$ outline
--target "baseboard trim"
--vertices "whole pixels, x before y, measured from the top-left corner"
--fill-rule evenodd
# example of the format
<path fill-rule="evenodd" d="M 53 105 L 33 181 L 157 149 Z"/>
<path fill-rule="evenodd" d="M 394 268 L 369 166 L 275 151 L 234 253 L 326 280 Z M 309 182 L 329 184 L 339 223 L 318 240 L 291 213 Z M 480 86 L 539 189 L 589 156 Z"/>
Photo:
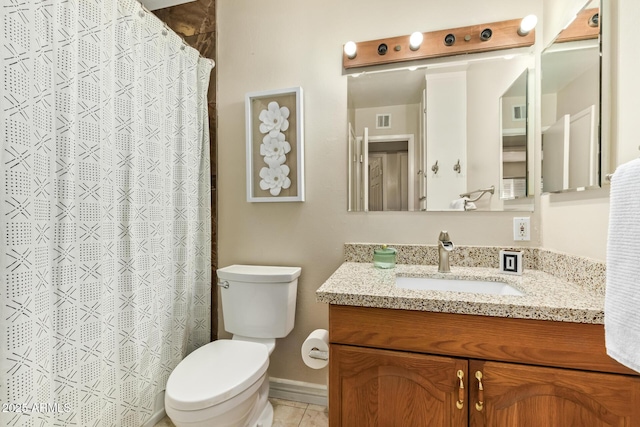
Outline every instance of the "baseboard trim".
<path fill-rule="evenodd" d="M 276 378 L 270 378 L 270 388 L 269 397 L 274 398 L 302 402 L 326 407 L 328 403 L 328 399 L 327 386 L 319 384 Z"/>

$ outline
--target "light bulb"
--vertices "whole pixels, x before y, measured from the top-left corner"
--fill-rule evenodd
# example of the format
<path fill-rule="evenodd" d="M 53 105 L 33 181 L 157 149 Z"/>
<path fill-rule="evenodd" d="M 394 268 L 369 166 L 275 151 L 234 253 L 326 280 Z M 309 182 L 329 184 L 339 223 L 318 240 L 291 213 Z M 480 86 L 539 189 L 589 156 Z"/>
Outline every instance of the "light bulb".
<path fill-rule="evenodd" d="M 356 43 L 352 41 L 348 41 L 344 46 L 344 52 L 350 60 L 356 57 L 357 51 Z"/>
<path fill-rule="evenodd" d="M 528 35 L 531 30 L 534 29 L 537 24 L 537 16 L 532 14 L 528 15 L 522 19 L 520 26 L 518 30 L 518 34 L 521 36 L 525 36 Z"/>
<path fill-rule="evenodd" d="M 423 40 L 423 34 L 419 32 L 415 32 L 411 34 L 409 42 L 410 44 L 410 49 L 413 50 L 417 50 L 420 46 Z"/>

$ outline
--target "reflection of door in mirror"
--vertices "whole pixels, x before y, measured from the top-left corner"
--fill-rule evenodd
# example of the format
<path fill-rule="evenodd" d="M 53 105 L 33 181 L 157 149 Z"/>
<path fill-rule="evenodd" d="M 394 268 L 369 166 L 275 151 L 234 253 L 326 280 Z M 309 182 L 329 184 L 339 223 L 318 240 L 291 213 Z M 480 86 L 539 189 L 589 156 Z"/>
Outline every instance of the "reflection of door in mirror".
<path fill-rule="evenodd" d="M 348 174 L 349 178 L 348 189 L 348 205 L 349 211 L 365 211 L 365 201 L 364 180 L 366 175 L 364 170 L 365 166 L 365 145 L 362 137 L 357 137 L 351 123 L 349 123 L 349 167 Z"/>
<path fill-rule="evenodd" d="M 556 43 L 550 46 L 542 55 L 542 145 L 543 181 L 542 188 L 543 192 L 553 192 L 584 188 L 597 187 L 599 182 L 599 141 L 598 134 L 600 99 L 600 61 L 599 44 L 597 38 L 572 42 Z M 564 126 L 562 133 L 564 140 L 558 141 L 559 134 L 556 130 Z M 560 161 L 557 157 L 559 150 L 567 156 Z"/>
<path fill-rule="evenodd" d="M 414 149 L 414 135 L 391 135 L 389 136 L 369 136 L 366 150 L 368 154 L 368 176 L 366 190 L 367 194 L 369 211 L 401 211 L 414 210 L 416 204 L 414 194 L 415 180 L 413 163 L 415 162 Z"/>
<path fill-rule="evenodd" d="M 598 185 L 597 180 L 598 169 L 597 160 L 598 156 L 597 135 L 596 105 L 590 105 L 589 107 L 571 116 L 569 140 L 569 153 L 570 157 L 569 168 L 569 188 L 580 188 L 594 186 Z"/>
<path fill-rule="evenodd" d="M 546 130 L 543 134 L 543 153 L 542 166 L 543 186 L 542 190 L 546 192 L 554 192 L 561 191 L 569 187 L 569 143 L 570 121 L 570 115 L 565 114 Z"/>
<path fill-rule="evenodd" d="M 500 99 L 507 89 L 524 70 L 533 65 L 533 56 L 527 53 L 503 56 L 488 55 L 467 56 L 425 64 L 414 69 L 390 70 L 371 70 L 349 76 L 347 87 L 348 121 L 352 128 L 349 132 L 350 162 L 349 209 L 356 211 L 368 211 L 370 207 L 369 167 L 362 169 L 371 158 L 366 152 L 372 145 L 362 142 L 368 129 L 370 141 L 391 136 L 412 135 L 415 145 L 407 150 L 407 169 L 416 171 L 401 174 L 407 185 L 395 178 L 396 184 L 389 184 L 391 166 L 382 169 L 383 210 L 434 211 L 459 210 L 460 195 L 480 189 L 500 186 L 502 175 L 502 139 L 500 133 Z M 507 203 L 491 193 L 487 193 L 475 203 L 477 210 L 533 209 L 533 199 L 526 197 Z M 519 139 L 530 145 L 531 141 L 525 134 L 527 101 L 524 95 L 518 101 L 515 117 L 520 135 Z M 385 190 L 398 185 L 408 190 L 400 192 L 408 200 L 398 205 L 389 198 L 385 208 Z M 531 180 L 531 168 L 524 159 L 517 165 L 527 172 L 508 172 L 508 178 L 516 177 Z M 533 147 L 524 148 L 518 141 L 521 156 Z M 368 183 L 363 189 L 357 184 Z M 526 83 L 521 92 L 526 93 Z"/>
<path fill-rule="evenodd" d="M 383 163 L 386 163 L 386 153 L 369 154 L 369 211 L 380 211 L 385 210 L 385 205 L 383 185 Z"/>
<path fill-rule="evenodd" d="M 527 88 L 528 72 L 526 69 L 513 83 L 500 99 L 502 139 L 502 165 L 500 198 L 506 200 L 527 197 L 527 100 Z"/>
<path fill-rule="evenodd" d="M 466 66 L 464 70 L 435 73 L 426 75 L 426 121 L 427 125 L 426 130 L 427 139 L 426 155 L 428 164 L 433 164 L 437 161 L 442 166 L 428 175 L 427 184 L 427 210 L 449 210 L 456 199 L 460 199 L 460 194 L 467 192 L 467 74 Z M 461 165 L 460 169 L 453 169 L 456 164 Z"/>

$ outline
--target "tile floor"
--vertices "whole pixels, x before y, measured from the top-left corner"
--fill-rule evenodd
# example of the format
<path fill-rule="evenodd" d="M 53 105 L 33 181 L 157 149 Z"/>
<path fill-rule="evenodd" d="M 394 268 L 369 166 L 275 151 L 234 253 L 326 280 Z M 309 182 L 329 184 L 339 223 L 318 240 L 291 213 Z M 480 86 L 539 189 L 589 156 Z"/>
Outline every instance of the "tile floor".
<path fill-rule="evenodd" d="M 328 415 L 326 407 L 292 401 L 271 398 L 270 400 L 274 408 L 274 421 L 272 427 L 328 427 Z M 175 427 L 168 417 L 166 417 L 154 426 L 156 427 Z"/>

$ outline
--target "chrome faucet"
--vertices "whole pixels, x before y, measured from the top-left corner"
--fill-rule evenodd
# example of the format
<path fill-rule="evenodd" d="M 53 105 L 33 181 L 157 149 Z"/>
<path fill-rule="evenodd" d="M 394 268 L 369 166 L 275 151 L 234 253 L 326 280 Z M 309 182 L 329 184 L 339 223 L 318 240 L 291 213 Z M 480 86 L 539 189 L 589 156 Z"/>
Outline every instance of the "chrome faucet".
<path fill-rule="evenodd" d="M 438 242 L 438 251 L 439 259 L 438 272 L 443 273 L 450 273 L 449 257 L 449 253 L 454 249 L 454 245 L 451 241 L 449 235 L 447 231 L 441 231 L 439 235 Z"/>

